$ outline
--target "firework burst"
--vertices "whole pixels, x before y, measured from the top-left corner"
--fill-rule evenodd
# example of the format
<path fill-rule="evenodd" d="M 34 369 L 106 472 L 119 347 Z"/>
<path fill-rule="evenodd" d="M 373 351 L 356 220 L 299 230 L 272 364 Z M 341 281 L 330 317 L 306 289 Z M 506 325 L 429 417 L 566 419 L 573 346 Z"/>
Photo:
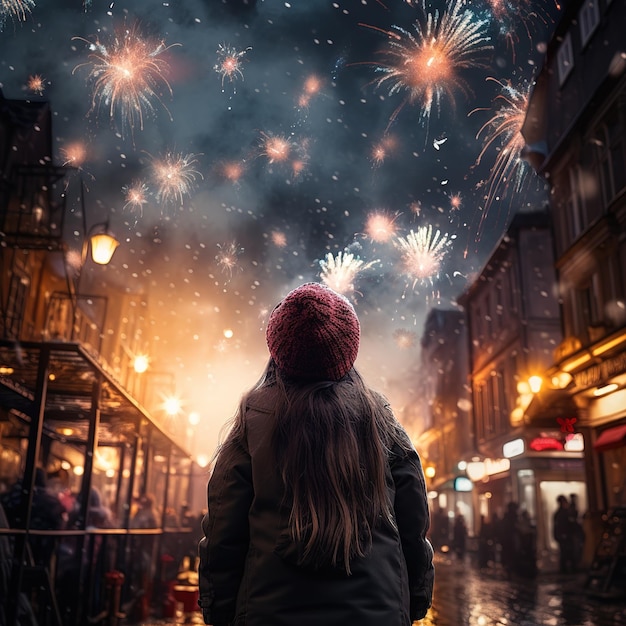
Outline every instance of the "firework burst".
<path fill-rule="evenodd" d="M 182 205 L 185 196 L 190 194 L 195 186 L 196 178 L 204 178 L 194 167 L 197 162 L 196 155 L 191 153 L 186 155 L 167 153 L 163 158 L 155 160 L 152 165 L 153 180 L 157 188 L 156 199 L 168 205 L 177 201 Z"/>
<path fill-rule="evenodd" d="M 428 122 L 434 105 L 439 112 L 442 100 L 447 97 L 454 106 L 456 92 L 460 91 L 466 95 L 470 93 L 469 85 L 460 75 L 460 71 L 481 65 L 478 59 L 479 54 L 491 48 L 485 29 L 488 23 L 486 19 L 478 19 L 473 12 L 466 8 L 461 0 L 450 0 L 444 12 L 427 13 L 424 1 L 422 5 L 423 18 L 414 23 L 414 34 L 398 26 L 392 26 L 392 31 L 385 32 L 389 38 L 389 46 L 382 54 L 386 62 L 376 65 L 376 71 L 383 75 L 375 81 L 376 87 L 388 87 L 388 94 L 405 93 L 405 98 L 392 114 L 389 122 L 390 126 L 405 105 L 419 103 L 421 107 L 421 121 Z"/>
<path fill-rule="evenodd" d="M 217 62 L 214 66 L 213 70 L 221 76 L 221 83 L 223 88 L 226 78 L 230 83 L 234 82 L 239 78 L 243 80 L 244 77 L 242 67 L 243 57 L 253 48 L 249 47 L 243 50 L 237 50 L 225 44 L 219 44 L 217 51 Z"/>
<path fill-rule="evenodd" d="M 87 157 L 87 151 L 85 145 L 79 142 L 73 142 L 60 149 L 61 156 L 63 161 L 62 165 L 64 166 L 68 165 L 76 168 L 80 170 Z"/>
<path fill-rule="evenodd" d="M 483 157 L 491 146 L 498 143 L 498 152 L 487 182 L 488 187 L 485 206 L 481 218 L 481 227 L 485 216 L 500 190 L 505 190 L 509 185 L 513 184 L 516 191 L 520 189 L 527 171 L 526 162 L 520 157 L 525 146 L 525 140 L 521 132 L 522 127 L 525 119 L 528 102 L 528 90 L 523 91 L 515 89 L 509 84 L 504 84 L 490 77 L 503 88 L 503 92 L 496 97 L 496 101 L 501 105 L 491 119 L 484 124 L 477 134 L 477 139 L 485 131 L 485 137 L 483 147 L 476 161 L 476 166 L 480 163 Z"/>
<path fill-rule="evenodd" d="M 26 84 L 26 88 L 31 92 L 41 96 L 45 89 L 45 80 L 40 74 L 30 75 Z"/>
<path fill-rule="evenodd" d="M 176 44 L 166 46 L 164 42 L 143 37 L 134 29 L 125 29 L 116 33 L 109 42 L 102 42 L 97 38 L 93 42 L 81 37 L 72 38 L 87 43 L 90 51 L 89 62 L 80 64 L 74 68 L 73 73 L 80 68 L 86 66 L 90 67 L 88 78 L 93 83 L 92 110 L 98 110 L 103 104 L 108 110 L 111 121 L 119 114 L 123 131 L 127 126 L 132 131 L 137 125 L 143 131 L 144 118 L 147 113 L 155 114 L 156 110 L 155 103 L 159 102 L 167 110 L 161 100 L 161 93 L 165 91 L 172 95 L 172 91 L 166 76 L 170 66 L 161 55 Z"/>
<path fill-rule="evenodd" d="M 312 98 L 320 93 L 322 82 L 320 78 L 314 75 L 312 75 L 306 78 L 302 91 L 297 100 L 299 109 L 308 107 Z"/>
<path fill-rule="evenodd" d="M 395 236 L 397 229 L 395 222 L 397 215 L 392 217 L 384 213 L 377 212 L 369 214 L 366 224 L 365 232 L 372 242 L 383 243 L 390 241 Z"/>
<path fill-rule="evenodd" d="M 393 338 L 397 346 L 402 349 L 406 349 L 410 348 L 414 346 L 416 342 L 416 335 L 414 332 L 404 329 L 396 329 L 393 333 Z"/>
<path fill-rule="evenodd" d="M 419 282 L 433 284 L 434 279 L 438 276 L 442 262 L 450 245 L 455 237 L 443 234 L 430 225 L 418 228 L 417 232 L 411 230 L 406 237 L 398 237 L 394 243 L 400 251 L 403 272 L 413 280 L 413 288 Z"/>
<path fill-rule="evenodd" d="M 126 202 L 124 205 L 123 209 L 132 212 L 136 212 L 141 216 L 143 213 L 143 205 L 148 202 L 148 194 L 149 190 L 146 184 L 140 182 L 133 182 L 130 186 L 125 186 L 122 190 L 124 193 Z"/>
<path fill-rule="evenodd" d="M 268 134 L 262 132 L 261 137 L 260 152 L 262 156 L 266 156 L 270 164 L 277 162 L 284 162 L 288 161 L 295 147 L 295 145 L 291 139 L 285 136 Z"/>
<path fill-rule="evenodd" d="M 33 8 L 36 6 L 34 0 L 0 0 L 0 28 L 8 18 L 16 19 L 19 21 L 25 21 Z"/>
<path fill-rule="evenodd" d="M 231 243 L 217 244 L 218 252 L 215 257 L 215 258 L 223 273 L 228 274 L 230 278 L 237 269 L 243 271 L 239 263 L 239 257 L 245 251 L 235 242 L 229 242 Z"/>
<path fill-rule="evenodd" d="M 321 269 L 320 276 L 321 280 L 330 288 L 339 293 L 344 294 L 355 291 L 354 282 L 358 274 L 378 263 L 378 260 L 366 263 L 357 256 L 352 253 L 346 252 L 340 252 L 334 257 L 332 253 L 328 253 L 324 259 L 319 261 Z"/>
<path fill-rule="evenodd" d="M 512 49 L 519 40 L 518 33 L 522 25 L 529 39 L 531 39 L 530 28 L 530 24 L 533 20 L 539 18 L 545 25 L 548 21 L 549 17 L 549 12 L 545 6 L 546 3 L 538 2 L 531 2 L 528 0 L 485 0 L 493 22 L 496 26 L 500 37 L 503 38 Z M 555 1 L 555 8 L 561 8 Z"/>

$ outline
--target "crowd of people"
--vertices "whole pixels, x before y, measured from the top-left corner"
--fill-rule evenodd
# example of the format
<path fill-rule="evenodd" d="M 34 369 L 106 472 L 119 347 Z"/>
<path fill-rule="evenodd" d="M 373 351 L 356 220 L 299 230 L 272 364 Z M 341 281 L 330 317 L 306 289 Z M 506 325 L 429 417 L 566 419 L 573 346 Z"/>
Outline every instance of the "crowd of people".
<path fill-rule="evenodd" d="M 490 519 L 481 514 L 477 540 L 477 564 L 480 570 L 499 567 L 508 578 L 515 576 L 531 578 L 537 574 L 537 563 L 536 526 L 528 511 L 519 507 L 518 503 L 512 501 L 508 503 L 502 518 L 495 512 Z M 580 566 L 585 536 L 579 513 L 576 494 L 571 494 L 569 499 L 561 494 L 557 499 L 558 508 L 553 515 L 553 536 L 559 547 L 560 573 L 575 573 Z M 430 536 L 434 549 L 444 552 L 452 552 L 458 560 L 464 560 L 467 548 L 467 527 L 465 518 L 461 513 L 457 513 L 453 522 L 445 509 L 441 508 L 433 513 Z"/>

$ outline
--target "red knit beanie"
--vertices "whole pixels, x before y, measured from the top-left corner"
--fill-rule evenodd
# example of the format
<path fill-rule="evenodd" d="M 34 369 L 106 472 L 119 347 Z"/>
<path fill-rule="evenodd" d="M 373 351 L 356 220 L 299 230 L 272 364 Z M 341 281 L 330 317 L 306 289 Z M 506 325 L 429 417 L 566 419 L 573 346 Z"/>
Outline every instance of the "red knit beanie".
<path fill-rule="evenodd" d="M 279 370 L 289 377 L 310 380 L 339 380 L 352 368 L 358 353 L 360 337 L 360 324 L 354 308 L 346 298 L 320 283 L 306 283 L 290 292 L 273 310 L 268 321 L 266 336 L 269 351 Z"/>

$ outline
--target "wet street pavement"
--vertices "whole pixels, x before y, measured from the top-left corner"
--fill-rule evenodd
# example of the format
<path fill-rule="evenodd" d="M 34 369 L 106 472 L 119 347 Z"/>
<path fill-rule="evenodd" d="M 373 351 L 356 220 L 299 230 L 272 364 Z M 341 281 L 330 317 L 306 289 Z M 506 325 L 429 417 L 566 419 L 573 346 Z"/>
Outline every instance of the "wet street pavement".
<path fill-rule="evenodd" d="M 583 591 L 584 576 L 541 574 L 534 580 L 515 579 L 508 581 L 501 570 L 480 571 L 468 561 L 460 563 L 438 553 L 435 558 L 436 578 L 433 606 L 425 619 L 419 623 L 423 626 L 626 626 L 626 591 L 622 602 L 602 600 L 588 597 Z M 142 626 L 163 626 L 167 624 L 203 624 L 201 615 L 198 611 L 185 616 L 179 610 L 176 618 L 144 622 Z"/>

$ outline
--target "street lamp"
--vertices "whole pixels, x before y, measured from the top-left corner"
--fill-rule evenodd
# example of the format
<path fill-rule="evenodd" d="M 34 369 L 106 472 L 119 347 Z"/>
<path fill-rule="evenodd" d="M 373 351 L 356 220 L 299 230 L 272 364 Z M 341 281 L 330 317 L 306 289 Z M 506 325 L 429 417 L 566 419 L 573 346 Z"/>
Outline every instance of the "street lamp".
<path fill-rule="evenodd" d="M 108 222 L 95 224 L 91 228 L 86 239 L 86 245 L 91 244 L 91 253 L 92 259 L 96 264 L 103 265 L 107 265 L 110 261 L 116 249 L 121 244 L 109 231 L 109 226 Z M 104 228 L 104 232 L 89 234 L 100 228 Z"/>

